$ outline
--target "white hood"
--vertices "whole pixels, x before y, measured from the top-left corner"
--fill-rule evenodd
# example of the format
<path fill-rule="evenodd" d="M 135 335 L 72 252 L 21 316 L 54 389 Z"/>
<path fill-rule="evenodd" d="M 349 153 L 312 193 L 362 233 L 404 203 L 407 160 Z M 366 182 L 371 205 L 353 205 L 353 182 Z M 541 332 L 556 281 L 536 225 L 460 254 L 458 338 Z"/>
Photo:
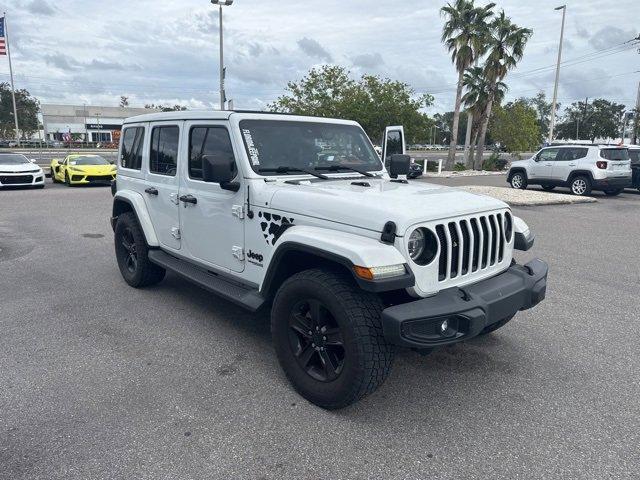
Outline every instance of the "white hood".
<path fill-rule="evenodd" d="M 475 194 L 449 187 L 413 181 L 407 184 L 397 183 L 382 179 L 358 178 L 358 179 L 303 182 L 299 184 L 277 182 L 265 185 L 266 189 L 273 188 L 270 204 L 271 208 L 294 214 L 310 216 L 381 232 L 386 222 L 392 221 L 396 223 L 398 235 L 403 235 L 407 228 L 418 223 L 500 209 L 509 208 L 506 204 L 491 197 Z M 369 183 L 370 187 L 353 185 L 353 181 Z"/>
<path fill-rule="evenodd" d="M 19 173 L 37 173 L 42 171 L 38 165 L 32 163 L 14 164 L 4 164 L 0 163 L 0 172 Z"/>

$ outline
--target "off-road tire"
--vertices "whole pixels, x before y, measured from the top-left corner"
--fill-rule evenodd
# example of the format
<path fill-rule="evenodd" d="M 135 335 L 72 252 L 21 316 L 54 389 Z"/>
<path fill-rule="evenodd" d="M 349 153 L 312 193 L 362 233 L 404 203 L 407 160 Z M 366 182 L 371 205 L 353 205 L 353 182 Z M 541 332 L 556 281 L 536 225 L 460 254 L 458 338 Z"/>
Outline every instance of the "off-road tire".
<path fill-rule="evenodd" d="M 604 190 L 605 195 L 610 196 L 617 196 L 622 193 L 624 189 L 623 189 L 619 188 L 621 189 Z"/>
<path fill-rule="evenodd" d="M 394 354 L 394 347 L 386 342 L 382 332 L 381 315 L 383 305 L 379 297 L 358 288 L 350 277 L 345 273 L 328 269 L 311 269 L 295 274 L 284 282 L 276 293 L 271 312 L 271 328 L 273 340 L 279 362 L 285 374 L 297 392 L 311 402 L 323 408 L 334 409 L 346 407 L 373 392 L 383 383 L 390 371 Z M 321 304 L 335 322 L 343 340 L 344 357 L 341 371 L 335 379 L 321 381 L 315 378 L 300 365 L 300 360 L 296 357 L 292 343 L 298 341 L 290 323 L 296 307 L 308 299 Z"/>
<path fill-rule="evenodd" d="M 526 189 L 528 185 L 527 180 L 525 173 L 520 171 L 516 171 L 511 177 L 509 182 L 512 188 L 517 189 Z"/>
<path fill-rule="evenodd" d="M 580 175 L 573 178 L 569 186 L 572 194 L 579 196 L 586 196 L 591 194 L 592 188 L 591 182 L 588 176 Z"/>
<path fill-rule="evenodd" d="M 511 315 L 513 316 L 507 317 L 507 318 L 492 324 L 486 327 L 480 332 L 478 336 L 481 336 L 486 335 L 495 331 L 501 328 L 509 322 L 515 315 Z"/>
<path fill-rule="evenodd" d="M 148 256 L 149 249 L 145 240 L 144 234 L 133 212 L 127 212 L 118 216 L 114 236 L 116 257 L 120 271 L 125 281 L 131 286 L 137 288 L 153 285 L 158 283 L 165 277 L 166 270 L 149 261 Z M 125 244 L 133 244 L 135 251 L 135 265 L 132 269 L 130 257 L 131 251 L 125 247 Z"/>

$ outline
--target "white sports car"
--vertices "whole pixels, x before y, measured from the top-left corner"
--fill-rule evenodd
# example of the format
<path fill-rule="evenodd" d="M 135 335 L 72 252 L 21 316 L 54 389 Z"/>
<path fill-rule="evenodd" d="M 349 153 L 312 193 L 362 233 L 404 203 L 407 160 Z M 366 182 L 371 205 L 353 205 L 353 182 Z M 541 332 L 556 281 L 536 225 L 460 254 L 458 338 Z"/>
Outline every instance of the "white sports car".
<path fill-rule="evenodd" d="M 37 188 L 44 188 L 45 184 L 45 175 L 43 169 L 21 154 L 11 153 L 0 153 L 0 188 L 8 186 L 31 186 Z"/>

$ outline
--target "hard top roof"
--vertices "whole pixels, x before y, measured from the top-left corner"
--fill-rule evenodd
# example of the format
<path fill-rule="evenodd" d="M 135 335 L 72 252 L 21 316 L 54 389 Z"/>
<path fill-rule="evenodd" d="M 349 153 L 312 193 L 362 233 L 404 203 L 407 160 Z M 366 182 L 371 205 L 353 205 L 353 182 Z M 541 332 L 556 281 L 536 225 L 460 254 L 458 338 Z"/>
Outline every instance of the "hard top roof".
<path fill-rule="evenodd" d="M 347 123 L 356 123 L 351 121 L 321 117 L 315 117 L 276 112 L 257 111 L 247 110 L 188 110 L 184 111 L 180 111 L 162 112 L 140 115 L 127 118 L 123 124 L 143 122 L 148 122 L 194 120 L 227 120 L 233 115 L 238 114 L 253 118 L 277 119 L 290 118 L 293 120 L 314 120 L 324 122 L 331 121 L 335 121 Z"/>

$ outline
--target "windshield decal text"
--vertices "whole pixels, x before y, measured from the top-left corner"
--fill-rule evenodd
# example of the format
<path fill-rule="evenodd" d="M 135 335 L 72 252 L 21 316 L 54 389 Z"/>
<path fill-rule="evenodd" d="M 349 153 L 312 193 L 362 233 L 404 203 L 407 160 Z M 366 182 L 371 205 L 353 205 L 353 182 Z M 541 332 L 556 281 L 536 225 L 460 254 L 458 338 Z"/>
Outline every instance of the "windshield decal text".
<path fill-rule="evenodd" d="M 259 152 L 257 148 L 255 147 L 250 130 L 246 129 L 242 130 L 247 147 L 252 165 L 256 166 L 260 165 Z"/>

